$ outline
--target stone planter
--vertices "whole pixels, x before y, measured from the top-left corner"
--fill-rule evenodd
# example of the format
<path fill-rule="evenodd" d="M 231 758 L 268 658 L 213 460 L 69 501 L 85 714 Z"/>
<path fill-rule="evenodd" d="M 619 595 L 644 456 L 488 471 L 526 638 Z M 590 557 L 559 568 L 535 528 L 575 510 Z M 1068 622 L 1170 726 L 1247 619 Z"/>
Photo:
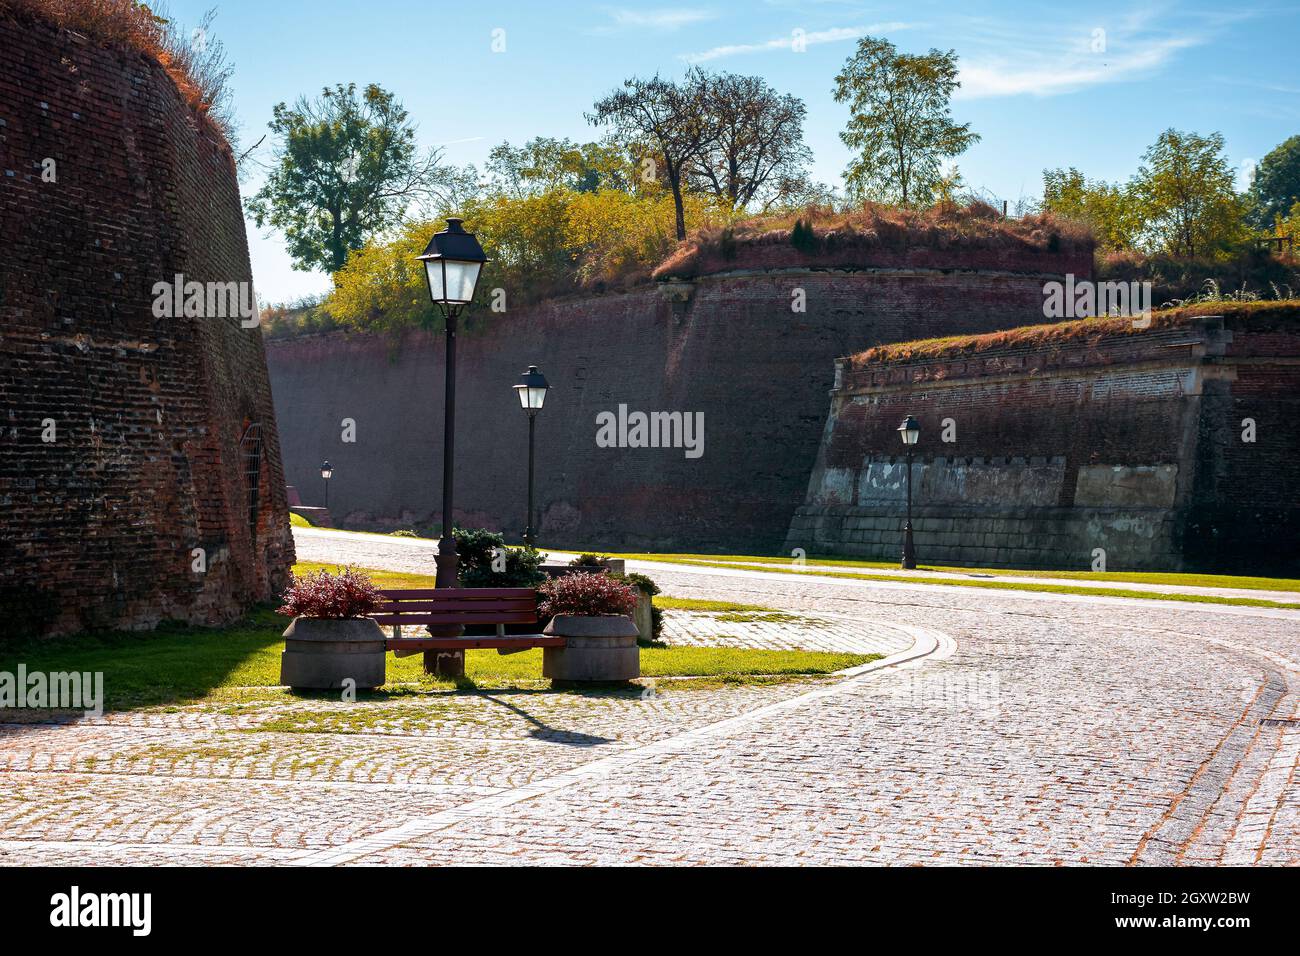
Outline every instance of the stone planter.
<path fill-rule="evenodd" d="M 558 615 L 546 627 L 544 633 L 566 637 L 566 644 L 563 648 L 544 648 L 543 675 L 555 682 L 618 682 L 631 680 L 640 676 L 639 664 L 638 629 L 630 617 L 622 615 L 588 616 Z"/>
<path fill-rule="evenodd" d="M 653 626 L 652 597 L 638 586 L 634 586 L 637 596 L 637 605 L 633 612 L 632 616 L 638 630 L 640 640 L 645 643 L 651 643 L 654 639 Z"/>
<path fill-rule="evenodd" d="M 284 633 L 286 645 L 282 654 L 280 683 L 295 689 L 342 689 L 348 679 L 355 681 L 355 689 L 372 689 L 385 683 L 385 634 L 377 623 L 369 619 L 318 619 L 299 617 L 294 619 Z"/>

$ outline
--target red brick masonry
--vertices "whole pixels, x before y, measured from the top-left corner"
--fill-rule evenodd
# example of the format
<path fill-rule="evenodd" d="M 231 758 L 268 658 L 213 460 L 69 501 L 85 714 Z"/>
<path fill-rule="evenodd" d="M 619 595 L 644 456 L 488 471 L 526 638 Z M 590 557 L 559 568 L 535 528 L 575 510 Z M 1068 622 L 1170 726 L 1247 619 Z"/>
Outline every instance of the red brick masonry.
<path fill-rule="evenodd" d="M 251 282 L 247 245 L 230 147 L 189 109 L 159 65 L 135 52 L 105 49 L 68 33 L 0 21 L 0 429 L 0 636 L 107 628 L 144 628 L 172 618 L 200 624 L 229 621 L 255 601 L 267 600 L 283 581 L 293 558 L 277 432 L 260 331 L 241 328 L 238 318 L 155 318 L 152 287 L 179 274 L 199 282 Z M 255 528 L 250 526 L 250 481 L 240 441 L 252 423 L 261 423 Z M 206 571 L 196 571 L 194 549 L 202 549 Z"/>
<path fill-rule="evenodd" d="M 887 352 L 838 361 L 831 412 L 805 504 L 793 520 L 787 545 L 885 559 L 898 557 L 906 477 L 896 425 L 910 412 L 924 427 L 913 470 L 917 549 L 924 561 L 1088 569 L 1100 548 L 1111 570 L 1142 568 L 1298 570 L 1300 557 L 1300 309 L 1293 304 L 1239 308 L 1225 302 L 1222 316 L 1184 315 L 1160 317 L 1146 330 L 1123 318 L 1054 326 L 1043 335 L 959 339 L 916 357 L 892 360 Z M 1246 418 L 1254 420 L 1254 441 L 1244 440 Z"/>
<path fill-rule="evenodd" d="M 1017 272 L 982 268 L 957 249 L 947 253 L 946 269 L 901 266 L 737 272 L 649 286 L 626 293 L 575 297 L 497 314 L 479 312 L 459 339 L 456 519 L 460 524 L 522 532 L 526 497 L 527 421 L 511 388 L 528 364 L 540 365 L 553 387 L 537 423 L 537 496 L 541 540 L 548 545 L 608 549 L 742 549 L 779 547 L 804 494 L 824 421 L 835 358 L 876 344 L 1040 322 L 1044 279 L 1078 266 L 1077 257 L 1035 255 Z M 441 465 L 442 337 L 412 332 L 399 341 L 342 333 L 271 342 L 268 354 L 289 479 L 309 505 L 322 503 L 319 462 L 327 457 L 336 468 L 330 486 L 330 509 L 342 526 L 382 529 L 438 518 Z M 688 459 L 681 449 L 597 447 L 597 417 L 602 412 L 617 413 L 621 403 L 630 411 L 704 413 L 704 455 Z M 342 442 L 342 420 L 356 421 L 356 443 Z M 793 311 L 794 292 L 806 295 L 806 311 Z"/>

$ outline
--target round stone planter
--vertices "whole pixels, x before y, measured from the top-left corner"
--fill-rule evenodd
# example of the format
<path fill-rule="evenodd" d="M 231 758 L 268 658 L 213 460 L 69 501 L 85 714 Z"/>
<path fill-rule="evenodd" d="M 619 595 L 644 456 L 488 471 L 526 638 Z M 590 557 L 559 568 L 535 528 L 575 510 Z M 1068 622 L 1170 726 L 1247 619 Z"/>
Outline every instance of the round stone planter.
<path fill-rule="evenodd" d="M 554 681 L 567 682 L 610 682 L 627 681 L 640 676 L 639 662 L 638 629 L 630 617 L 622 615 L 588 616 L 559 615 L 553 618 L 543 631 L 547 634 L 565 637 L 566 646 L 544 649 L 543 674 Z"/>
<path fill-rule="evenodd" d="M 295 689 L 342 689 L 348 680 L 355 681 L 355 689 L 372 689 L 385 683 L 385 636 L 379 625 L 370 619 L 316 619 L 300 617 L 294 619 L 284 633 L 286 644 L 281 661 L 280 683 Z"/>

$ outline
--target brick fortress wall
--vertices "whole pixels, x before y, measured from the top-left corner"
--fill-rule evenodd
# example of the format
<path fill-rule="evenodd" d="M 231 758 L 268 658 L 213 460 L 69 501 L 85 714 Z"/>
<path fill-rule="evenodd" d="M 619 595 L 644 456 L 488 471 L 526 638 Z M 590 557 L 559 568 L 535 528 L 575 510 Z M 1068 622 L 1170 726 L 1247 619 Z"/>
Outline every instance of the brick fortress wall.
<path fill-rule="evenodd" d="M 580 297 L 474 318 L 458 341 L 457 524 L 502 529 L 517 537 L 525 524 L 527 422 L 510 387 L 529 363 L 539 365 L 554 386 L 536 426 L 540 541 L 547 546 L 606 549 L 762 549 L 779 547 L 803 495 L 818 446 L 835 358 L 878 343 L 1002 328 L 1009 322 L 1041 321 L 1043 278 L 1090 274 L 1091 253 L 916 251 L 917 264 L 894 252 L 887 267 L 864 262 L 860 269 L 753 269 L 646 286 L 627 293 Z M 329 491 L 331 513 L 342 526 L 385 530 L 439 519 L 443 361 L 441 336 L 410 332 L 397 342 L 373 336 L 334 333 L 268 343 L 268 355 L 289 480 L 309 505 L 322 502 L 318 464 L 327 457 L 336 468 Z M 704 413 L 703 457 L 691 459 L 679 448 L 603 448 L 596 446 L 597 415 L 623 405 L 630 411 Z M 342 441 L 344 418 L 356 421 L 356 443 Z M 796 288 L 806 294 L 806 312 L 791 310 Z"/>
<path fill-rule="evenodd" d="M 229 621 L 282 586 L 293 557 L 276 425 L 260 330 L 242 328 L 239 318 L 155 318 L 154 285 L 180 274 L 195 282 L 252 282 L 232 152 L 223 138 L 189 108 L 159 64 L 138 53 L 106 48 L 49 26 L 0 20 L 0 341 L 0 634 L 150 627 L 165 619 L 210 624 Z M 260 460 L 247 429 L 260 423 Z M 196 571 L 194 550 L 201 549 L 207 570 Z"/>
<path fill-rule="evenodd" d="M 919 355 L 891 356 L 886 350 L 838 362 L 832 405 L 805 504 L 793 519 L 786 546 L 887 560 L 898 559 L 905 498 L 906 465 L 896 425 L 910 412 L 924 427 L 913 465 L 915 536 L 921 562 L 1088 569 L 1101 548 L 1109 569 L 1296 570 L 1300 563 L 1296 532 L 1300 519 L 1300 311 L 1294 305 L 1235 310 L 1225 303 L 1226 314 L 1160 316 L 1145 330 L 1124 319 L 1062 324 L 1035 334 L 960 340 Z M 1254 441 L 1244 440 L 1246 418 L 1255 421 Z"/>

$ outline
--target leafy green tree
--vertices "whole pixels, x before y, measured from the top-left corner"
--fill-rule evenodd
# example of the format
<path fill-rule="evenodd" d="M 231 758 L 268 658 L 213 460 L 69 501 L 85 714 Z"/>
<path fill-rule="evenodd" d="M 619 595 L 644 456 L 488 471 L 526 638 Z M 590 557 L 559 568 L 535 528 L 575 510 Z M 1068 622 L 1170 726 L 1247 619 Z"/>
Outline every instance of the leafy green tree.
<path fill-rule="evenodd" d="M 1046 169 L 1043 173 L 1044 183 L 1042 210 L 1091 225 L 1099 249 L 1105 251 L 1132 249 L 1142 224 L 1135 219 L 1135 204 L 1128 188 L 1103 182 L 1087 180 L 1079 170 L 1072 167 L 1068 169 Z"/>
<path fill-rule="evenodd" d="M 245 203 L 259 228 L 268 224 L 283 231 L 295 269 L 335 272 L 344 266 L 349 252 L 362 248 L 370 238 L 395 224 L 411 206 L 437 196 L 440 187 L 439 152 L 419 153 L 415 140 L 415 128 L 395 96 L 374 84 L 368 85 L 358 98 L 355 83 L 326 88 L 316 100 L 299 99 L 292 108 L 280 102 L 269 125 L 276 138 L 274 161 L 264 186 Z"/>
<path fill-rule="evenodd" d="M 952 94 L 959 86 L 956 53 L 934 49 L 923 55 L 900 54 L 889 41 L 865 36 L 835 79 L 834 98 L 850 105 L 851 114 L 847 127 L 840 134 L 844 144 L 859 153 L 844 173 L 849 195 L 915 207 L 929 203 L 943 175 L 942 161 L 959 155 L 981 138 L 966 124 L 953 123 L 949 103 Z"/>
<path fill-rule="evenodd" d="M 1246 202 L 1234 189 L 1234 173 L 1224 153 L 1224 137 L 1218 132 L 1206 136 L 1169 129 L 1144 154 L 1143 163 L 1133 181 L 1130 190 L 1149 245 L 1172 255 L 1190 257 L 1212 255 L 1245 238 L 1248 233 L 1244 220 Z"/>
<path fill-rule="evenodd" d="M 632 163 L 625 151 L 613 144 L 591 142 L 578 145 L 567 139 L 536 137 L 518 148 L 505 141 L 490 152 L 487 167 L 492 188 L 515 198 L 556 188 L 563 188 L 578 192 L 592 192 L 602 189 L 630 189 L 633 181 Z"/>
<path fill-rule="evenodd" d="M 1300 200 L 1300 134 L 1289 138 L 1269 152 L 1257 166 L 1249 192 L 1252 206 L 1251 215 L 1253 224 L 1262 229 L 1268 229 L 1279 217 L 1286 217 L 1294 204 Z"/>

